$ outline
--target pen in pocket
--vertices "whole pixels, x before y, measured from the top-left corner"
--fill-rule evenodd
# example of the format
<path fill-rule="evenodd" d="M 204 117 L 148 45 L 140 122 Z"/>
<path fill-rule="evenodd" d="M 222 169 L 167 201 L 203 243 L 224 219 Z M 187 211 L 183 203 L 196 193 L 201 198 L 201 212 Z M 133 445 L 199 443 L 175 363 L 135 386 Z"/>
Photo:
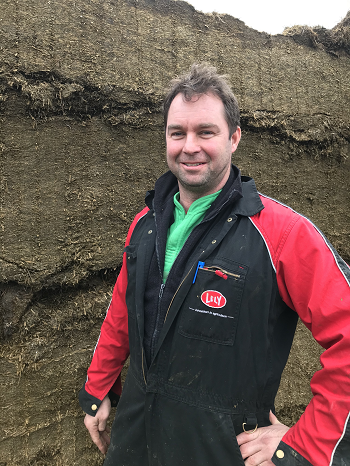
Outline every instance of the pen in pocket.
<path fill-rule="evenodd" d="M 201 268 L 203 268 L 205 264 L 205 262 L 201 261 L 199 261 L 197 265 L 196 271 L 194 276 L 193 283 L 194 284 L 198 273 L 198 269 Z"/>

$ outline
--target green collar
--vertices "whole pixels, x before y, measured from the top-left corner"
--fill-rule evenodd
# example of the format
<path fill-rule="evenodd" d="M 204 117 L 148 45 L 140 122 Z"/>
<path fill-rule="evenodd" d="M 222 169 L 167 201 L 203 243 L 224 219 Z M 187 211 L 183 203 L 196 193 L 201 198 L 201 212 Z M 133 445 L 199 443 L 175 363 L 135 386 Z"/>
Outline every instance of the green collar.
<path fill-rule="evenodd" d="M 165 259 L 163 277 L 163 281 L 165 282 L 172 265 L 193 229 L 202 221 L 207 211 L 221 192 L 221 190 L 218 192 L 204 196 L 194 201 L 186 213 L 185 210 L 179 201 L 179 192 L 174 195 L 174 223 L 169 227 L 168 231 L 165 255 Z"/>

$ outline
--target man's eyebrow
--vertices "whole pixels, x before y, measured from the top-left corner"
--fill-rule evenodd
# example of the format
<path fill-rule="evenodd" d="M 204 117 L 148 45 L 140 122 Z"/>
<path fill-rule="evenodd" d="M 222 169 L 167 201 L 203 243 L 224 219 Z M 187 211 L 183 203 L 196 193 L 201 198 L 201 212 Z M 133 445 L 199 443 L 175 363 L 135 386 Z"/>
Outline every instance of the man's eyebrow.
<path fill-rule="evenodd" d="M 214 123 L 202 123 L 198 125 L 199 130 L 200 129 L 205 129 L 212 128 L 217 130 L 220 128 Z M 175 130 L 182 130 L 183 128 L 183 126 L 178 124 L 173 124 L 168 126 L 168 131 Z"/>
<path fill-rule="evenodd" d="M 169 130 L 167 131 L 178 129 L 182 129 L 184 128 L 180 125 L 172 124 L 173 125 L 169 125 L 167 129 Z"/>
<path fill-rule="evenodd" d="M 217 125 L 214 123 L 202 123 L 197 126 L 201 129 L 210 128 L 217 129 L 217 130 L 219 129 L 218 125 Z"/>

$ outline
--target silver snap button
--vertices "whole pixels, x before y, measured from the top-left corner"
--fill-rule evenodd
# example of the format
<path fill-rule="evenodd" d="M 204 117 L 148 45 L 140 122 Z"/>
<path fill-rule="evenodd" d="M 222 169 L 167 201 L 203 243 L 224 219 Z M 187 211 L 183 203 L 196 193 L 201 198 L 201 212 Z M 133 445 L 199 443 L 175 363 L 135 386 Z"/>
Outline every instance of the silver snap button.
<path fill-rule="evenodd" d="M 152 232 L 152 230 L 150 230 L 149 229 L 148 234 L 151 234 Z"/>
<path fill-rule="evenodd" d="M 213 239 L 212 244 L 215 244 L 216 242 L 216 240 L 214 240 Z"/>
<path fill-rule="evenodd" d="M 228 217 L 227 222 L 231 222 L 232 220 L 232 218 L 229 218 Z"/>

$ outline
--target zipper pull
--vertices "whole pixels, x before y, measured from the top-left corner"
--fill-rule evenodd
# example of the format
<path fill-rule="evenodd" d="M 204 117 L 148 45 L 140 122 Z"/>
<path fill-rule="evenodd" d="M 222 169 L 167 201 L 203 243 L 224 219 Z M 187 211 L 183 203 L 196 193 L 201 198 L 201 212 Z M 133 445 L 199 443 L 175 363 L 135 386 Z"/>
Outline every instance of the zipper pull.
<path fill-rule="evenodd" d="M 205 264 L 206 263 L 202 261 L 198 261 L 197 267 L 196 270 L 193 281 L 193 285 L 194 284 L 198 273 L 198 269 L 201 268 L 203 268 Z"/>

